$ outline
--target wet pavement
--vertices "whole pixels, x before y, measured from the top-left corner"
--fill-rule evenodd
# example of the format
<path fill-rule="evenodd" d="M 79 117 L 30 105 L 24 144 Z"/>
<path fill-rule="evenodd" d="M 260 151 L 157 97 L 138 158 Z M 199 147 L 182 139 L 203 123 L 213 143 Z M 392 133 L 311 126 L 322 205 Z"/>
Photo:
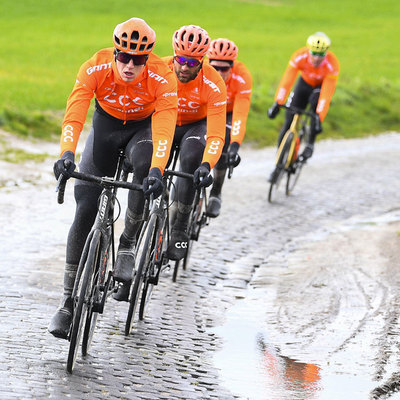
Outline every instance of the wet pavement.
<path fill-rule="evenodd" d="M 317 144 L 315 154 L 306 167 L 292 196 L 281 195 L 273 205 L 267 202 L 268 186 L 266 179 L 272 169 L 274 149 L 242 149 L 242 162 L 224 186 L 222 214 L 202 231 L 200 241 L 195 243 L 189 268 L 181 272 L 175 285 L 167 271 L 154 293 L 147 316 L 128 338 L 123 335 L 128 306 L 109 300 L 97 326 L 90 354 L 85 360 L 79 354 L 73 375 L 65 371 L 68 343 L 47 334 L 47 325 L 60 300 L 66 236 L 73 216 L 74 204 L 70 185 L 64 206 L 57 205 L 51 173 L 53 159 L 41 165 L 11 166 L 0 162 L 0 206 L 1 296 L 0 305 L 0 398 L 159 399 L 395 399 L 400 385 L 399 323 L 400 284 L 400 181 L 399 170 L 400 134 L 391 133 L 359 140 L 322 141 Z M 122 205 L 126 199 L 121 190 Z"/>

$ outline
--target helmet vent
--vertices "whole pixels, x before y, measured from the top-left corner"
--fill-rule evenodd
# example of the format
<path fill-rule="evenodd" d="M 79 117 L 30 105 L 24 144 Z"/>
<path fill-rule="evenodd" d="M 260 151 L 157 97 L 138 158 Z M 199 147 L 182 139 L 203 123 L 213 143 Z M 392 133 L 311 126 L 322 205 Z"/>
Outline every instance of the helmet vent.
<path fill-rule="evenodd" d="M 139 38 L 139 32 L 135 30 L 135 31 L 132 32 L 131 36 L 131 40 L 133 41 L 137 41 Z"/>

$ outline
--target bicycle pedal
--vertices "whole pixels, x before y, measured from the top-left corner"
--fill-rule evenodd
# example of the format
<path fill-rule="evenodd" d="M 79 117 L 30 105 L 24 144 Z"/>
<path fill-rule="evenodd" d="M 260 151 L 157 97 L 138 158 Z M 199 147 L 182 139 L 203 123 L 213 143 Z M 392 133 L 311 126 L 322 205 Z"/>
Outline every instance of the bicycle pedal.
<path fill-rule="evenodd" d="M 154 277 L 149 277 L 148 282 L 153 285 L 157 285 L 158 283 L 158 276 L 152 276 Z"/>
<path fill-rule="evenodd" d="M 101 314 L 103 313 L 104 307 L 102 303 L 101 302 L 97 302 L 93 304 L 92 311 Z"/>

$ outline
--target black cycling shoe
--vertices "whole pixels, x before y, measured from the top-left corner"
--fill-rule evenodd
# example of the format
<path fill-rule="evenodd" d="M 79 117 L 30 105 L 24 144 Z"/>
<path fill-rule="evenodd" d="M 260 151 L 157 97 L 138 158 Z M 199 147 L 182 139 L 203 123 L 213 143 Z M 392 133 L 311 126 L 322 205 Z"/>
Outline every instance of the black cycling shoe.
<path fill-rule="evenodd" d="M 219 195 L 215 196 L 211 196 L 209 197 L 209 201 L 207 206 L 206 215 L 212 218 L 215 218 L 219 216 L 221 208 L 221 197 L 222 196 Z"/>
<path fill-rule="evenodd" d="M 48 331 L 54 336 L 58 338 L 67 339 L 70 329 L 72 322 L 73 303 L 71 297 L 66 297 L 63 301 L 63 305 L 58 309 L 52 318 L 48 328 Z"/>
<path fill-rule="evenodd" d="M 134 268 L 135 260 L 135 255 L 133 251 L 129 249 L 123 248 L 118 250 L 117 255 L 116 261 L 113 274 L 115 280 L 121 282 L 130 282 L 132 279 L 132 273 Z"/>
<path fill-rule="evenodd" d="M 188 235 L 185 231 L 177 230 L 172 229 L 170 242 L 166 254 L 168 259 L 177 261 L 181 259 L 185 256 L 188 244 Z"/>
<path fill-rule="evenodd" d="M 124 301 L 128 302 L 129 300 L 129 295 L 131 283 L 130 281 L 128 282 L 124 282 L 121 284 L 119 286 L 117 290 L 113 295 L 113 299 L 114 299 L 117 301 Z"/>
<path fill-rule="evenodd" d="M 314 146 L 311 144 L 307 144 L 302 153 L 301 156 L 302 157 L 304 161 L 312 157 Z"/>

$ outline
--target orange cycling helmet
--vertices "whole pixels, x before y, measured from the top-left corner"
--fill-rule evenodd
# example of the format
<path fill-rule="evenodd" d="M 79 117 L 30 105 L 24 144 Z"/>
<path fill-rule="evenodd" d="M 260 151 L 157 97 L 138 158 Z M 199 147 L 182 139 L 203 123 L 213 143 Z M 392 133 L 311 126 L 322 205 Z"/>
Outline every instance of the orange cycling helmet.
<path fill-rule="evenodd" d="M 211 41 L 207 32 L 207 31 L 200 27 L 195 25 L 186 25 L 188 26 L 183 26 L 174 33 L 172 41 L 174 51 L 175 55 L 181 56 L 196 57 L 204 57 L 208 51 Z"/>
<path fill-rule="evenodd" d="M 117 25 L 114 30 L 113 37 L 114 45 L 117 50 L 130 54 L 137 55 L 148 55 L 152 50 L 156 40 L 156 35 L 153 29 L 141 18 L 132 18 L 122 23 Z"/>
<path fill-rule="evenodd" d="M 220 60 L 233 61 L 237 58 L 238 54 L 238 49 L 234 42 L 224 38 L 220 38 L 212 41 L 208 53 L 208 58 L 215 60 Z"/>

